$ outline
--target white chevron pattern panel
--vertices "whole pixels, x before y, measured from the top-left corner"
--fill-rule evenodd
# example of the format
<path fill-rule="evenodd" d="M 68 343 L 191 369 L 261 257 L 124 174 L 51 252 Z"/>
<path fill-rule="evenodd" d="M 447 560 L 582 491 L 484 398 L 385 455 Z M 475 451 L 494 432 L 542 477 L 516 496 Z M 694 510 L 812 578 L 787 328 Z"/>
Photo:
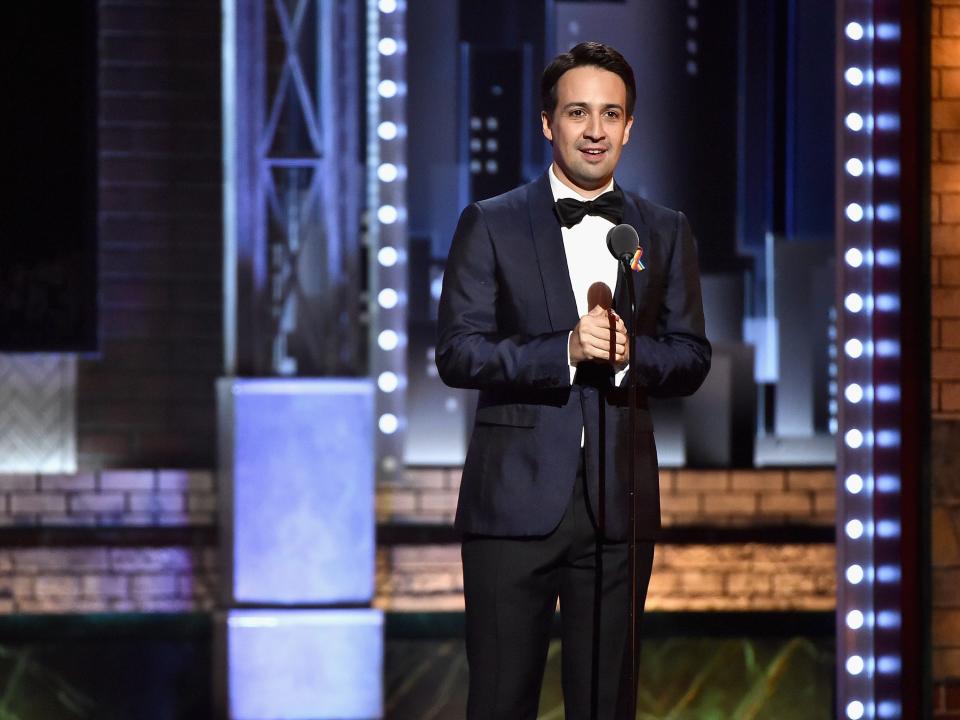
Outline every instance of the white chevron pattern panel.
<path fill-rule="evenodd" d="M 75 356 L 56 354 L 0 354 L 0 472 L 35 473 L 67 473 L 76 471 L 76 417 L 75 406 L 77 365 Z"/>

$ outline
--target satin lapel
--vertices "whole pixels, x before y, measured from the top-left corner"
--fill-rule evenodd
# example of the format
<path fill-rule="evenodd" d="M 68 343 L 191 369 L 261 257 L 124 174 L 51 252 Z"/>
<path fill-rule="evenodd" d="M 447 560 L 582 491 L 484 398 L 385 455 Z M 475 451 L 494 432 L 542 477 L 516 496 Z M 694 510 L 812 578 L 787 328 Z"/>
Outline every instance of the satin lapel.
<path fill-rule="evenodd" d="M 571 330 L 579 319 L 564 248 L 560 225 L 554 212 L 554 202 L 548 175 L 544 173 L 539 179 L 529 185 L 527 191 L 531 228 L 551 326 L 555 330 Z"/>
<path fill-rule="evenodd" d="M 635 199 L 625 192 L 625 197 L 623 223 L 633 226 L 639 237 L 639 244 L 644 253 L 644 257 L 649 257 L 650 250 L 649 245 L 650 234 L 648 226 Z M 632 324 L 630 313 L 629 297 L 628 290 L 624 283 L 624 273 L 620 270 L 614 295 L 614 308 L 629 328 Z M 638 296 L 644 280 L 642 272 L 630 271 L 628 274 Z"/>

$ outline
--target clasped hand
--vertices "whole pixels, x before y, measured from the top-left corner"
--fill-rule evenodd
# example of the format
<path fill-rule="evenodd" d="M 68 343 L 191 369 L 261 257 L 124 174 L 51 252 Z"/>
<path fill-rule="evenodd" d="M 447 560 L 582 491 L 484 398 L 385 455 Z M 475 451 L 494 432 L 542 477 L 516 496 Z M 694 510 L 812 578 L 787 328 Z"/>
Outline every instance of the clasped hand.
<path fill-rule="evenodd" d="M 581 317 L 570 336 L 569 343 L 570 362 L 576 364 L 582 361 L 590 361 L 607 362 L 619 369 L 629 363 L 629 350 L 625 325 L 617 313 L 597 305 L 587 314 Z"/>

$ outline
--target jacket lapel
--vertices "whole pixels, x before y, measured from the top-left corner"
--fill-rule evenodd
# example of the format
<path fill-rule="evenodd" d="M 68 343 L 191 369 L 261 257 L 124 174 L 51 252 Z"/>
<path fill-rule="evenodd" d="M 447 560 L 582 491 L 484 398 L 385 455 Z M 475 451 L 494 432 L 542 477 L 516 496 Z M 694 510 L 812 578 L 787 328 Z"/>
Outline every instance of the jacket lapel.
<path fill-rule="evenodd" d="M 630 225 L 637 231 L 639 238 L 639 244 L 643 251 L 643 257 L 648 260 L 650 256 L 650 250 L 649 246 L 650 236 L 649 228 L 635 199 L 625 192 L 625 196 L 623 223 Z M 624 283 L 624 273 L 619 270 L 616 289 L 614 295 L 614 308 L 627 325 L 628 329 L 632 327 L 633 319 L 630 314 L 630 306 L 628 289 Z M 638 298 L 642 286 L 643 272 L 630 271 L 628 274 Z"/>
<path fill-rule="evenodd" d="M 549 317 L 553 331 L 573 329 L 579 319 L 564 248 L 560 225 L 554 212 L 554 202 L 548 175 L 544 173 L 540 178 L 529 185 L 527 190 L 531 229 Z"/>

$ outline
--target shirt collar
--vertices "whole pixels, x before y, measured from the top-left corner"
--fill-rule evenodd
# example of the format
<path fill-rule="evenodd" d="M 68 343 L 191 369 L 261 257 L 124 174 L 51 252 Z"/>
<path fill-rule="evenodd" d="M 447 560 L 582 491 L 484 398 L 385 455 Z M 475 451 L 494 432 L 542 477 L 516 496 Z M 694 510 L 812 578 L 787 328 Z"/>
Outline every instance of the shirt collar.
<path fill-rule="evenodd" d="M 548 173 L 554 201 L 566 198 L 570 198 L 585 202 L 592 199 L 581 195 L 565 184 L 557 177 L 555 165 L 552 162 Z M 608 185 L 599 193 L 597 197 L 614 189 L 614 182 L 612 178 Z"/>

